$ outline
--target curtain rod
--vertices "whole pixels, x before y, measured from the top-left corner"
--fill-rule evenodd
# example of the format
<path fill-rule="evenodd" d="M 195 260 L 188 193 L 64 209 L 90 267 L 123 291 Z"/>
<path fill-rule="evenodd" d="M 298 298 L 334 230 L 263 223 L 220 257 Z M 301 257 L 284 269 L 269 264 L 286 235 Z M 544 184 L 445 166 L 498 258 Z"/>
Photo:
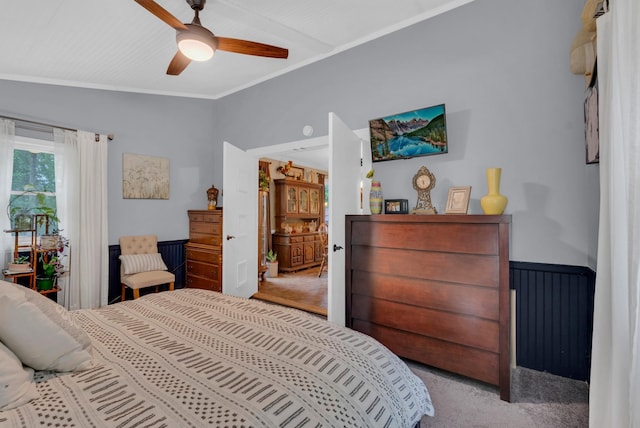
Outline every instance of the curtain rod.
<path fill-rule="evenodd" d="M 65 127 L 53 125 L 42 122 L 13 117 L 1 115 L 0 117 L 18 122 L 28 123 L 36 125 L 49 127 L 53 128 L 57 128 L 70 131 L 77 132 L 78 130 L 76 129 Z M 107 137 L 110 142 L 114 139 L 114 134 L 108 134 Z"/>

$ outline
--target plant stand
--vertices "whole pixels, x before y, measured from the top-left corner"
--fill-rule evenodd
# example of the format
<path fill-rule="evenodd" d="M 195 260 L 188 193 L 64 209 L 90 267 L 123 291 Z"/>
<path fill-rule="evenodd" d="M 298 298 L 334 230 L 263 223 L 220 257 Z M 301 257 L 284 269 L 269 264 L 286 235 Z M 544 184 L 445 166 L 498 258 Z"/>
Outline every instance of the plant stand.
<path fill-rule="evenodd" d="M 33 216 L 29 229 L 17 229 L 5 230 L 6 233 L 10 233 L 14 235 L 14 245 L 13 254 L 14 260 L 21 255 L 28 254 L 29 260 L 28 268 L 22 268 L 24 271 L 17 271 L 12 269 L 12 264 L 2 271 L 3 276 L 8 279 L 38 291 L 42 294 L 56 293 L 61 290 L 57 285 L 56 278 L 46 278 L 43 284 L 40 278 L 36 278 L 38 260 L 40 255 L 51 250 L 38 248 L 38 236 L 37 224 L 45 224 L 45 234 L 48 234 L 49 224 L 49 219 L 47 215 L 43 214 L 38 214 Z M 21 236 L 30 238 L 21 241 Z"/>

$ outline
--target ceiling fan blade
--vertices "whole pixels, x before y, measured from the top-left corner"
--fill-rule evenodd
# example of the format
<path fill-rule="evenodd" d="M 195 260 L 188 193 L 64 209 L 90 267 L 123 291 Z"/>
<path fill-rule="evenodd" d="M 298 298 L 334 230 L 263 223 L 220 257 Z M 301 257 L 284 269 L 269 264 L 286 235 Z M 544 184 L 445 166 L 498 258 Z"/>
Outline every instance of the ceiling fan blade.
<path fill-rule="evenodd" d="M 177 51 L 169 65 L 166 74 L 171 75 L 178 75 L 190 64 L 191 60 L 184 55 L 179 51 Z"/>
<path fill-rule="evenodd" d="M 219 37 L 216 36 L 218 43 L 217 49 L 230 52 L 251 55 L 275 58 L 281 58 L 286 59 L 288 56 L 288 49 L 278 47 L 261 43 L 231 38 Z"/>
<path fill-rule="evenodd" d="M 153 0 L 134 0 L 139 4 L 150 12 L 157 17 L 172 27 L 177 30 L 187 30 L 187 27 L 180 21 L 165 9 Z"/>

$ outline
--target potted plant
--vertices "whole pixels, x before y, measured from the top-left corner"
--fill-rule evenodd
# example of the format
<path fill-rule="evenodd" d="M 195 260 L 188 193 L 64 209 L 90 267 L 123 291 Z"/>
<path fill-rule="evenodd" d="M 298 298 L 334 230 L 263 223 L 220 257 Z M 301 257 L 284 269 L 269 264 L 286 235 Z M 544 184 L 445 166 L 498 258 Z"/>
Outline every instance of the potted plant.
<path fill-rule="evenodd" d="M 57 282 L 57 278 L 65 272 L 65 267 L 62 261 L 66 256 L 65 251 L 68 246 L 68 239 L 56 233 L 56 242 L 54 248 L 42 248 L 39 252 L 39 265 L 36 272 L 36 286 L 37 290 L 42 291 L 51 290 L 55 288 Z"/>
<path fill-rule="evenodd" d="M 259 190 L 268 192 L 270 187 L 269 178 L 265 172 L 261 170 L 259 170 Z"/>
<path fill-rule="evenodd" d="M 267 252 L 266 257 L 267 263 L 267 273 L 269 277 L 273 278 L 277 278 L 278 276 L 278 268 L 277 253 L 273 252 L 272 248 Z"/>
<path fill-rule="evenodd" d="M 68 239 L 61 235 L 59 230 L 54 228 L 51 233 L 40 236 L 39 248 L 43 250 L 57 250 L 61 253 L 63 252 L 65 247 L 68 247 Z"/>
<path fill-rule="evenodd" d="M 15 258 L 13 262 L 8 264 L 8 271 L 13 272 L 28 272 L 31 268 L 29 258 L 28 256 L 20 256 Z"/>
<path fill-rule="evenodd" d="M 54 289 L 58 277 L 63 271 L 64 267 L 61 263 L 59 258 L 56 252 L 50 252 L 46 253 L 41 253 L 40 260 L 41 263 L 39 273 L 36 277 L 36 286 L 38 291 L 44 291 Z"/>

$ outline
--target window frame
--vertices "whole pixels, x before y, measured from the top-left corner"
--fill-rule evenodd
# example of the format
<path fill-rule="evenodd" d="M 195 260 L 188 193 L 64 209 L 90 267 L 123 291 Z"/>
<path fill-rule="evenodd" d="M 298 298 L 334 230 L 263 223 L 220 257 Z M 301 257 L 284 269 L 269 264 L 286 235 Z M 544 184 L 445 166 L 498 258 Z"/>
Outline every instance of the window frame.
<path fill-rule="evenodd" d="M 13 147 L 13 154 L 14 158 L 16 150 L 28 151 L 32 153 L 42 153 L 54 155 L 54 165 L 55 163 L 55 154 L 54 141 L 44 139 L 15 135 Z M 14 195 L 19 195 L 23 193 L 25 189 L 13 190 L 13 178 L 15 165 L 12 163 L 12 177 L 10 185 L 9 194 L 10 201 Z M 20 235 L 19 238 L 19 245 L 25 245 L 30 243 L 30 236 Z M 57 202 L 57 185 L 55 192 L 37 190 L 38 193 L 42 193 L 48 197 L 55 197 Z M 55 169 L 54 170 L 54 183 L 56 182 Z"/>

